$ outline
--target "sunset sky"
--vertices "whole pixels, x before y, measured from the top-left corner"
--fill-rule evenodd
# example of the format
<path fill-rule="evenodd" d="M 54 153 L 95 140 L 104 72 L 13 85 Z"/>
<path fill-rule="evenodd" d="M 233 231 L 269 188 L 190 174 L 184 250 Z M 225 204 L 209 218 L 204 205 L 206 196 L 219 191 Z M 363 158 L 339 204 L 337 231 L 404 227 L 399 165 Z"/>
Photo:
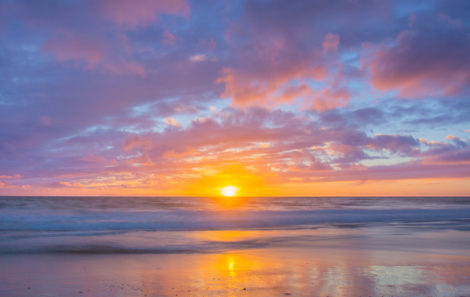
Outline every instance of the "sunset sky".
<path fill-rule="evenodd" d="M 239 196 L 268 195 L 470 195 L 470 1 L 448 0 L 409 1 L 355 0 L 192 1 L 180 0 L 0 0 L 0 195 L 218 195 L 224 186 L 237 186 Z"/>

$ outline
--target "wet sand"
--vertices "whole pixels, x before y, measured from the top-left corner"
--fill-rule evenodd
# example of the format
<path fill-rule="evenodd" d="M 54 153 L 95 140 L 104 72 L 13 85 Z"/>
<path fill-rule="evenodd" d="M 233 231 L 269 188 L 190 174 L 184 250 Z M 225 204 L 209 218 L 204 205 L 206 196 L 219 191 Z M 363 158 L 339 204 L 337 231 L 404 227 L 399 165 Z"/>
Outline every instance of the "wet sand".
<path fill-rule="evenodd" d="M 280 231 L 201 231 L 185 232 L 185 236 L 208 241 L 217 239 L 221 242 L 259 242 L 249 248 L 237 248 L 230 250 L 169 253 L 135 253 L 123 251 L 90 253 L 67 252 L 63 253 L 9 254 L 0 255 L 0 296 L 105 296 L 325 296 L 470 296 L 470 273 L 469 232 L 452 230 L 403 232 L 400 228 L 336 228 L 295 231 L 287 231 L 280 237 Z"/>

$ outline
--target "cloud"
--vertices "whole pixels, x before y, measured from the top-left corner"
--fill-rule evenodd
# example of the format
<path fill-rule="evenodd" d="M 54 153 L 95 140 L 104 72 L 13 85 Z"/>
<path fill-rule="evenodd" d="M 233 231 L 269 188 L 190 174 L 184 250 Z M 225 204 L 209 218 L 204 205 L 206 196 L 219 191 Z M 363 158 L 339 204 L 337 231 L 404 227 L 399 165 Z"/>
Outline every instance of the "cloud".
<path fill-rule="evenodd" d="M 376 149 L 385 149 L 394 152 L 408 153 L 410 152 L 419 145 L 419 141 L 414 138 L 410 136 L 396 135 L 378 135 L 373 137 L 372 141 L 367 145 L 370 147 Z"/>
<path fill-rule="evenodd" d="M 122 75 L 126 74 L 137 75 L 144 77 L 146 73 L 145 67 L 133 53 L 133 49 L 129 42 L 128 33 L 140 26 L 146 26 L 157 21 L 160 14 L 170 14 L 182 16 L 187 16 L 190 11 L 189 5 L 183 0 L 168 1 L 150 0 L 139 0 L 135 1 L 121 0 L 112 1 L 108 0 L 90 1 L 58 1 L 51 3 L 47 6 L 40 2 L 23 0 L 13 3 L 7 8 L 11 16 L 11 22 L 20 22 L 37 39 L 42 39 L 42 52 L 61 63 L 66 63 L 92 71 L 104 72 Z"/>
<path fill-rule="evenodd" d="M 172 126 L 179 127 L 180 125 L 178 121 L 172 117 L 167 117 L 169 118 L 165 118 L 165 122 L 169 125 Z"/>
<path fill-rule="evenodd" d="M 400 33 L 391 45 L 381 45 L 374 51 L 364 58 L 364 67 L 370 68 L 371 82 L 379 90 L 398 90 L 401 97 L 412 98 L 444 97 L 458 95 L 467 89 L 470 83 L 470 60 L 466 54 L 470 49 L 470 31 L 460 23 L 444 16 L 431 18 L 417 19 L 416 24 Z"/>
<path fill-rule="evenodd" d="M 163 35 L 162 42 L 165 44 L 171 45 L 175 44 L 176 40 L 176 36 L 170 32 L 169 31 L 165 31 Z"/>
<path fill-rule="evenodd" d="M 337 28 L 338 23 L 361 19 L 366 7 L 371 10 L 383 11 L 382 5 L 373 1 L 338 3 L 323 3 L 307 1 L 299 1 L 294 4 L 278 1 L 269 2 L 253 1 L 243 7 L 243 20 L 231 25 L 226 33 L 231 50 L 235 55 L 221 73 L 217 81 L 225 86 L 221 96 L 231 98 L 234 106 L 270 105 L 274 106 L 284 103 L 292 103 L 298 99 L 302 102 L 299 106 L 323 110 L 345 106 L 350 100 L 349 92 L 341 79 L 346 69 L 336 54 L 343 32 L 331 33 L 330 21 L 337 22 L 333 28 Z M 335 86 L 319 89 L 312 87 L 315 82 L 322 82 Z M 350 46 L 350 35 L 346 33 L 346 45 Z M 323 19 L 323 15 L 329 15 L 333 18 L 329 21 Z M 358 20 L 359 27 L 364 25 Z M 336 10 L 338 6 L 343 8 Z"/>
<path fill-rule="evenodd" d="M 121 25 L 126 25 L 131 27 L 135 27 L 141 25 L 147 25 L 156 21 L 159 15 L 164 14 L 188 15 L 190 11 L 190 8 L 188 4 L 185 0 L 174 0 L 170 1 L 154 0 L 102 0 L 98 2 L 98 6 L 102 9 L 104 15 L 115 23 Z"/>
<path fill-rule="evenodd" d="M 320 91 L 314 95 L 315 99 L 312 108 L 318 111 L 322 111 L 330 109 L 335 109 L 341 107 L 347 106 L 347 105 L 351 97 L 350 91 L 345 88 L 333 89 L 324 89 Z"/>
<path fill-rule="evenodd" d="M 325 38 L 322 44 L 323 50 L 328 52 L 331 51 L 336 51 L 338 48 L 338 44 L 339 46 L 340 39 L 339 35 L 330 33 L 328 33 L 325 37 Z"/>
<path fill-rule="evenodd" d="M 83 194 L 112 193 L 171 193 L 203 184 L 220 181 L 219 175 L 256 177 L 263 189 L 315 189 L 312 183 L 331 192 L 340 191 L 337 183 L 385 185 L 372 181 L 387 180 L 429 179 L 444 183 L 450 178 L 463 187 L 468 176 L 468 129 L 470 106 L 468 102 L 468 66 L 469 23 L 463 11 L 466 5 L 455 2 L 432 1 L 416 6 L 400 1 L 361 0 L 357 1 L 261 1 L 222 2 L 150 1 L 36 1 L 20 0 L 0 2 L 0 159 L 2 193 L 65 193 L 74 189 Z M 396 100 L 402 98 L 428 98 L 424 100 Z"/>
<path fill-rule="evenodd" d="M 206 60 L 207 58 L 208 57 L 204 54 L 196 54 L 194 55 L 193 55 L 188 59 L 192 62 L 202 62 Z"/>

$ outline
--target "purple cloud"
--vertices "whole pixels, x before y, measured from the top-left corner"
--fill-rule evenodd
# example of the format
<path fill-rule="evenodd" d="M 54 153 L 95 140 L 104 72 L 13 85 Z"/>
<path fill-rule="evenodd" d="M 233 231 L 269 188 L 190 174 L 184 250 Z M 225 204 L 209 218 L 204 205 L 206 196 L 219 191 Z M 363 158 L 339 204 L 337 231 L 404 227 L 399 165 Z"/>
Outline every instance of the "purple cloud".
<path fill-rule="evenodd" d="M 416 17 L 408 29 L 400 32 L 395 41 L 390 45 L 382 45 L 368 57 L 364 58 L 365 62 L 364 67 L 370 68 L 371 76 L 371 83 L 377 88 L 384 90 L 399 90 L 401 97 L 414 98 L 439 97 L 460 94 L 467 89 L 470 83 L 470 60 L 466 54 L 470 49 L 470 31 L 462 22 L 443 15 L 432 17 Z"/>
<path fill-rule="evenodd" d="M 140 193 L 154 189 L 154 193 L 165 193 L 234 167 L 249 175 L 262 179 L 273 188 L 299 183 L 422 179 L 461 180 L 469 177 L 468 142 L 470 66 L 468 57 L 470 24 L 465 16 L 466 5 L 458 1 L 433 1 L 419 4 L 406 1 L 251 1 L 127 1 L 19 1 L 0 2 L 0 174 L 0 193 L 45 193 L 73 188 L 83 194 L 106 193 L 119 188 Z M 401 98 L 428 98 L 419 101 Z"/>

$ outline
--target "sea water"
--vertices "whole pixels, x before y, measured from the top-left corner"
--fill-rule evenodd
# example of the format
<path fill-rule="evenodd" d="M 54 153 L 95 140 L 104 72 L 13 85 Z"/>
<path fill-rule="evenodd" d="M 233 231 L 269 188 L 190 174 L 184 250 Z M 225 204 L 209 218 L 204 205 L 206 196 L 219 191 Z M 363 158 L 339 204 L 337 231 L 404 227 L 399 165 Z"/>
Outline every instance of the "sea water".
<path fill-rule="evenodd" d="M 207 252 L 275 244 L 288 240 L 294 241 L 300 237 L 306 240 L 305 233 L 312 234 L 309 230 L 332 229 L 356 229 L 405 231 L 420 230 L 434 231 L 445 230 L 470 230 L 470 199 L 463 197 L 266 197 L 248 198 L 234 197 L 226 198 L 166 197 L 0 197 L 0 254 L 19 253 L 107 253 L 134 253 Z M 263 238 L 241 238 L 231 241 L 222 241 L 215 238 L 202 240 L 192 235 L 196 232 L 218 230 L 256 231 Z"/>
<path fill-rule="evenodd" d="M 261 197 L 254 198 L 232 197 L 201 198 L 187 197 L 0 197 L 0 296 L 17 297 L 86 296 L 134 296 L 138 297 L 163 296 L 387 296 L 470 296 L 470 198 L 460 197 Z"/>

